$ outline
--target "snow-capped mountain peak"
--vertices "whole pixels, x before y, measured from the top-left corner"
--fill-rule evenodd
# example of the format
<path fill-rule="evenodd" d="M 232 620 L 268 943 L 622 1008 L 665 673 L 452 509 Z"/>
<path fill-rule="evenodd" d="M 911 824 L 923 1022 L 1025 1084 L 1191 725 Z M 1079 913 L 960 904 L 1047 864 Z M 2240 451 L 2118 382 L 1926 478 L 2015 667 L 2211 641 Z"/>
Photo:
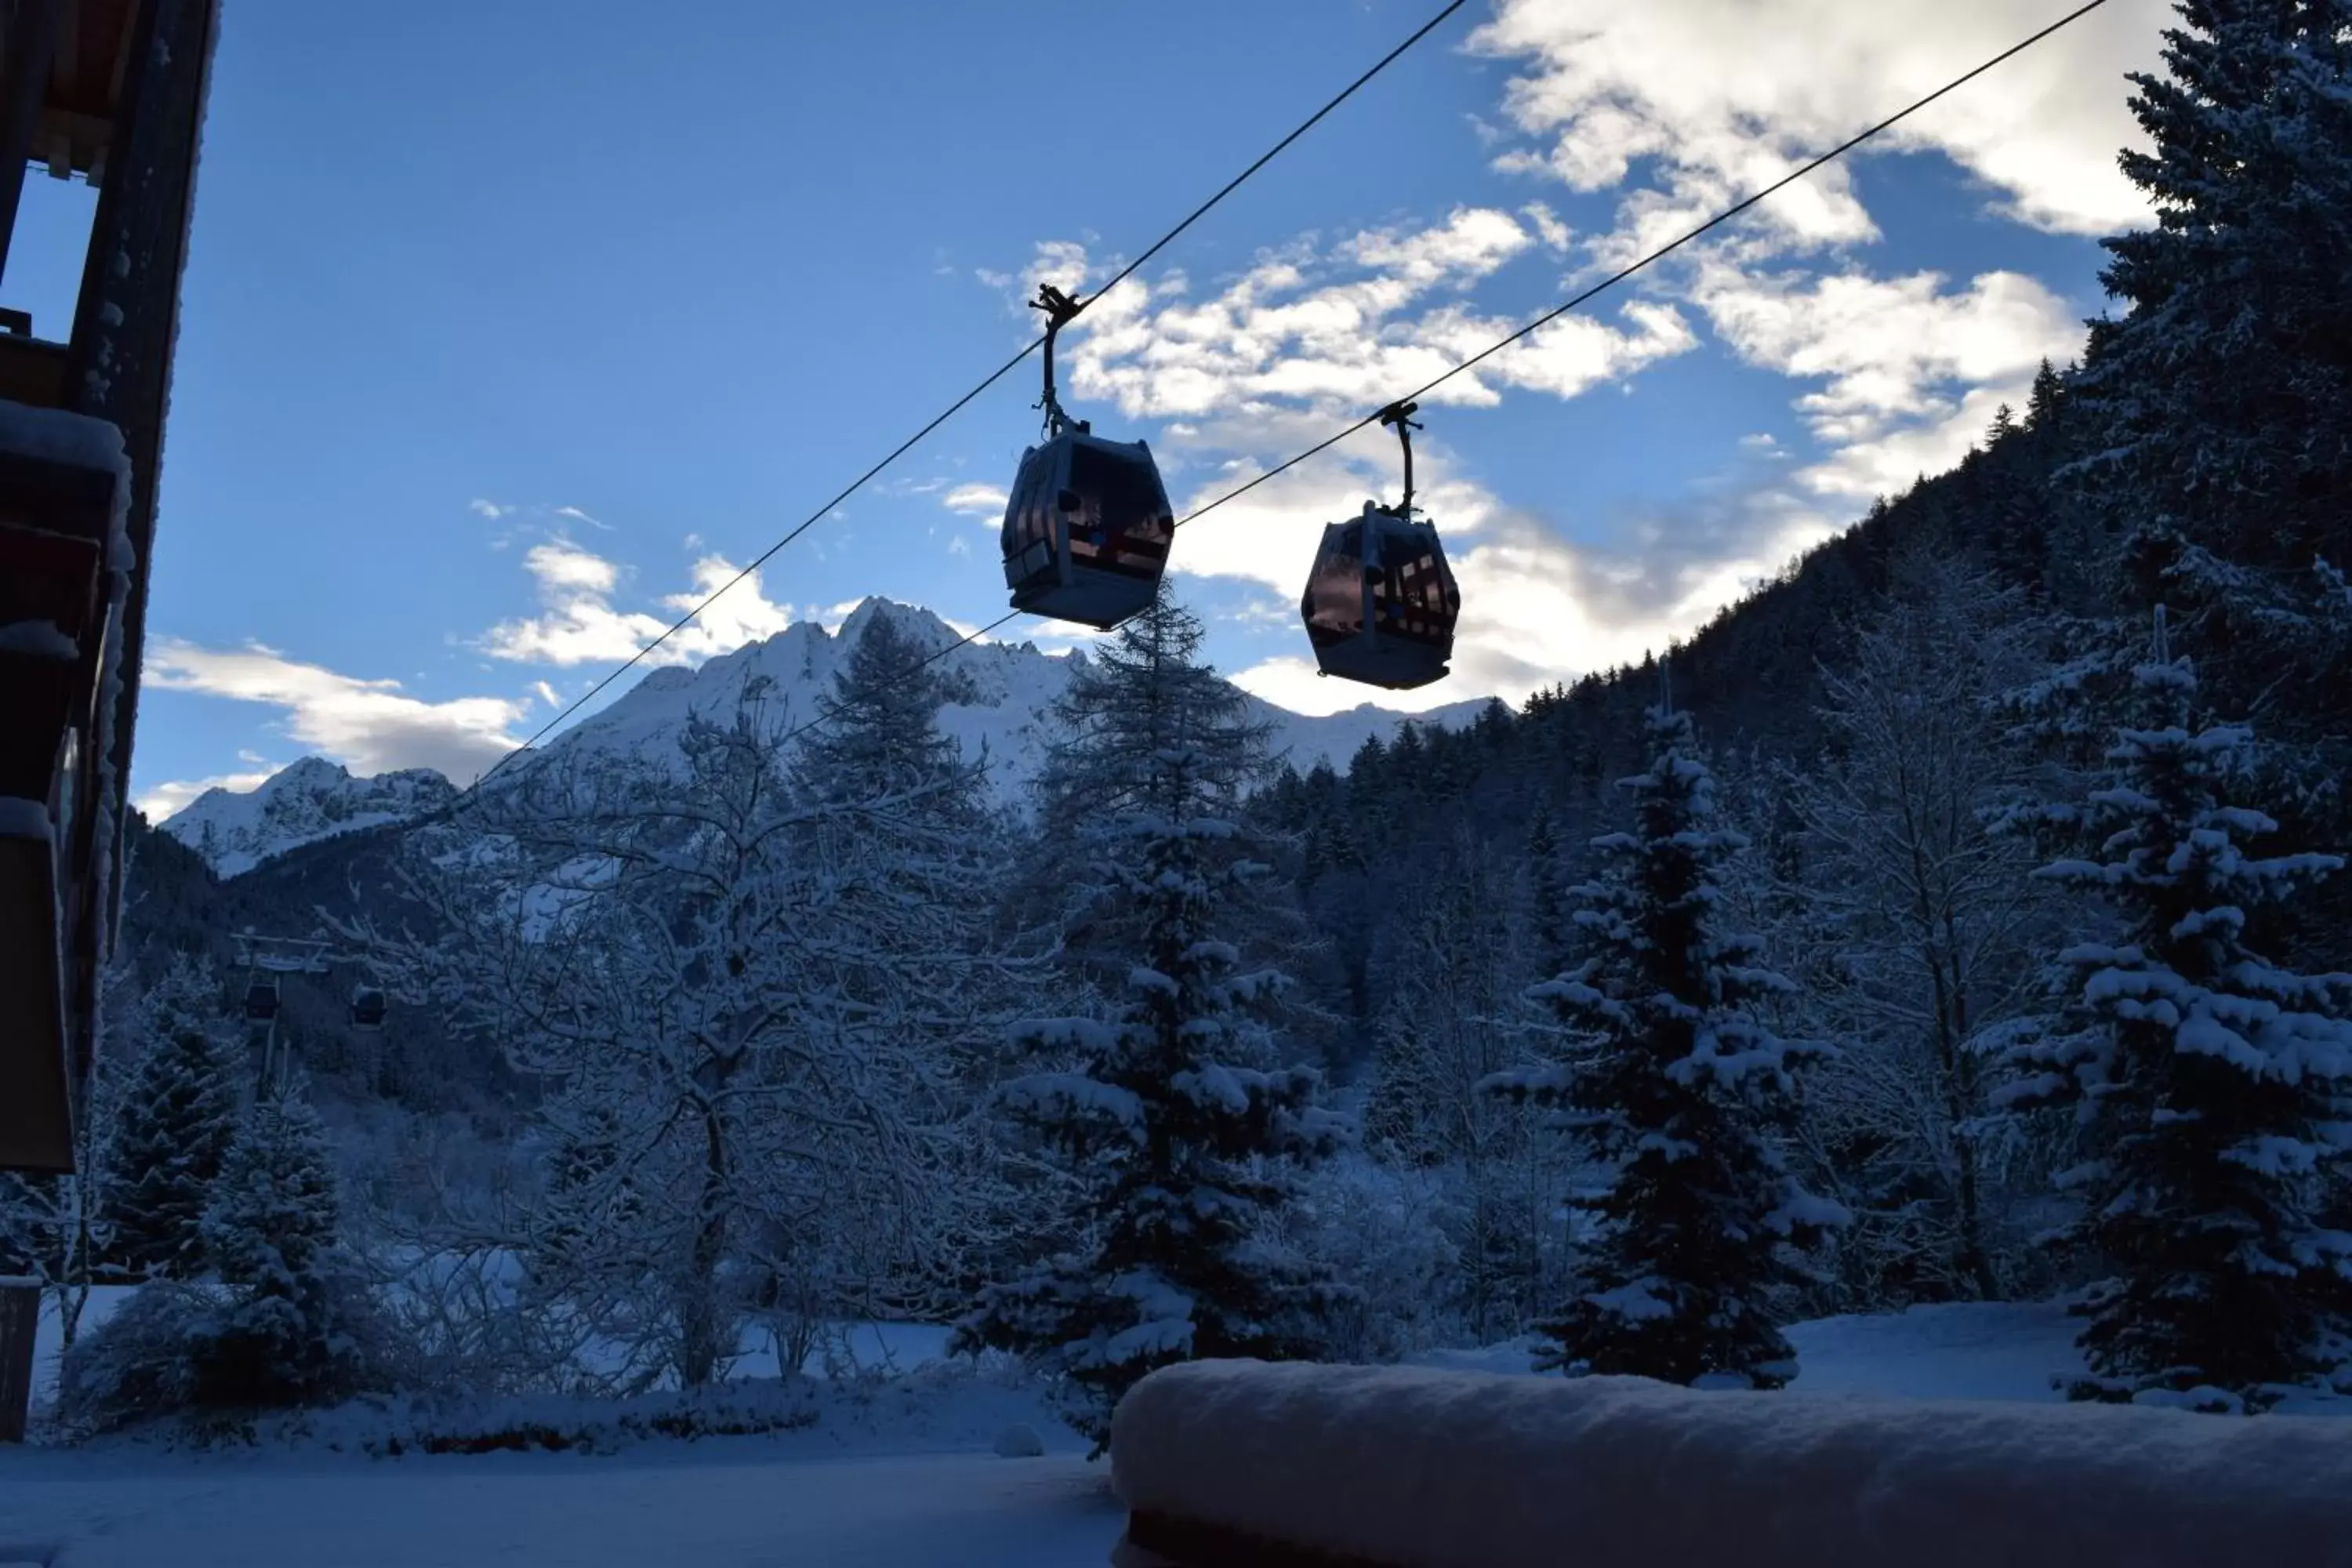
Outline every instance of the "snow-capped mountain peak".
<path fill-rule="evenodd" d="M 1031 643 L 977 642 L 957 647 L 961 633 L 927 609 L 869 596 L 833 631 L 804 622 L 699 665 L 656 668 L 614 701 L 548 743 L 546 755 L 593 753 L 670 756 L 694 713 L 719 718 L 731 710 L 757 678 L 772 722 L 795 727 L 822 713 L 835 676 L 868 627 L 886 618 L 919 648 L 948 651 L 931 668 L 944 677 L 950 698 L 940 710 L 939 723 L 972 762 L 988 756 L 993 789 L 1008 805 L 1018 805 L 1042 762 L 1050 710 L 1086 656 L 1048 654 Z M 205 857 L 221 877 L 235 876 L 288 849 L 342 832 L 421 816 L 446 805 L 457 792 L 440 774 L 420 770 L 360 780 L 323 759 L 307 757 L 247 795 L 211 790 L 165 823 L 165 829 Z M 1300 715 L 1251 697 L 1255 716 L 1272 724 L 1272 746 L 1303 772 L 1322 761 L 1342 769 L 1369 736 L 1389 737 L 1405 721 L 1448 726 L 1467 721 L 1485 704 L 1478 699 L 1414 716 L 1367 704 L 1330 716 Z"/>
<path fill-rule="evenodd" d="M 208 790 L 163 824 L 163 829 L 201 855 L 219 877 L 233 877 L 300 846 L 351 832 L 419 816 L 446 805 L 457 792 L 443 775 L 430 769 L 412 769 L 360 779 L 327 759 L 310 755 L 287 766 L 250 791 Z"/>

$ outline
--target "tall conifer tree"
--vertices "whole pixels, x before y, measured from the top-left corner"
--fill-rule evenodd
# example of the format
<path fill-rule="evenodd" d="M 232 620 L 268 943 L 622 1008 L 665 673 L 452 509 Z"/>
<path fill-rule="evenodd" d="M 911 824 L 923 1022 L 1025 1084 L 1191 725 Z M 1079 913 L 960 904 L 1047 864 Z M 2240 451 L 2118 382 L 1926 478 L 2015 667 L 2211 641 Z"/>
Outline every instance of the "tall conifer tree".
<path fill-rule="evenodd" d="M 1541 1324 L 1549 1363 L 1571 1373 L 1641 1374 L 1679 1384 L 1723 1382 L 1776 1388 L 1794 1374 L 1794 1353 L 1779 1326 L 1771 1291 L 1794 1278 L 1790 1252 L 1845 1218 L 1840 1206 L 1805 1193 L 1786 1171 L 1772 1135 L 1792 1109 L 1793 1073 L 1818 1047 L 1778 1038 L 1749 1008 L 1790 983 L 1759 965 L 1758 940 L 1721 929 L 1718 869 L 1747 840 L 1716 822 L 1712 777 L 1696 745 L 1688 718 L 1663 700 L 1647 721 L 1654 757 L 1647 770 L 1620 783 L 1636 800 L 1634 827 L 1593 841 L 1607 865 L 1600 876 L 1572 890 L 1587 956 L 1532 992 L 1580 1044 L 1553 1066 L 1496 1074 L 1489 1091 L 1555 1109 L 1606 1173 L 1571 1200 L 1597 1232 L 1571 1300 Z"/>

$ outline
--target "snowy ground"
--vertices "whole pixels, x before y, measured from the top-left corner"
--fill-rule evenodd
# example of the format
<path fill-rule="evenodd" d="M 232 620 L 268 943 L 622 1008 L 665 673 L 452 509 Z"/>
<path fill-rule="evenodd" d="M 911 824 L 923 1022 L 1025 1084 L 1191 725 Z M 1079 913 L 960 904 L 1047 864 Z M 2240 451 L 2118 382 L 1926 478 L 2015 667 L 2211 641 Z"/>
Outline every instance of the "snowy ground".
<path fill-rule="evenodd" d="M 0 1566 L 19 1559 L 68 1568 L 247 1568 L 257 1563 L 343 1568 L 427 1568 L 492 1563 L 625 1568 L 678 1562 L 702 1568 L 1102 1568 L 1121 1526 L 1104 1466 L 1085 1464 L 1077 1438 L 1044 1420 L 1023 1390 L 969 1378 L 832 1408 L 818 1428 L 768 1436 L 641 1446 L 610 1457 L 509 1454 L 376 1461 L 328 1454 L 172 1455 L 141 1451 L 0 1450 Z M 2054 1400 L 2048 1376 L 2076 1366 L 2070 1322 L 2049 1306 L 1957 1306 L 1802 1324 L 1792 1331 L 1805 1365 L 1797 1387 L 1858 1396 Z M 862 1331 L 904 1365 L 936 1351 L 936 1331 L 890 1327 Z M 1023 1419 L 1046 1434 L 1044 1458 L 1000 1459 L 990 1450 L 996 1433 Z M 1507 1348 L 1426 1357 L 1433 1365 L 1523 1371 L 1524 1356 Z"/>
<path fill-rule="evenodd" d="M 0 1564 L 19 1557 L 64 1568 L 245 1568 L 259 1563 L 355 1568 L 469 1568 L 493 1563 L 635 1568 L 673 1563 L 706 1568 L 1059 1568 L 1106 1563 L 1121 1522 L 1104 1469 L 1068 1454 L 1019 1461 L 968 1453 L 915 1457 L 779 1459 L 751 1438 L 604 1460 L 509 1456 L 317 1466 L 263 1461 L 110 1464 L 71 1455 L 29 1453 L 0 1459 Z"/>

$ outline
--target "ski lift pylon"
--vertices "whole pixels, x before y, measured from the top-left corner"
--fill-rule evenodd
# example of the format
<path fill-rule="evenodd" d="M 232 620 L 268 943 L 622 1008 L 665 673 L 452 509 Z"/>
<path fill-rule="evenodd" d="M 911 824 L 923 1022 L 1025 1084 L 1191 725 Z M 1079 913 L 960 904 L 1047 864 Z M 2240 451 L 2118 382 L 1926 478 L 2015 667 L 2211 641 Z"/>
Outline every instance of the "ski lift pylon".
<path fill-rule="evenodd" d="M 1403 451 L 1403 499 L 1392 509 L 1368 500 L 1358 519 L 1327 525 L 1302 597 L 1302 617 L 1321 673 L 1393 689 L 1408 689 L 1434 682 L 1447 674 L 1461 597 L 1433 524 L 1414 515 L 1411 432 L 1417 405 L 1402 402 L 1381 411 L 1381 423 L 1396 428 Z"/>
<path fill-rule="evenodd" d="M 1069 419 L 1058 402 L 1054 375 L 1054 349 L 1059 329 L 1076 315 L 1080 304 L 1050 284 L 1042 284 L 1033 306 L 1048 315 L 1044 358 L 1045 441 L 1024 450 L 1004 513 L 1001 545 L 1006 579 L 1014 609 L 1108 630 L 1150 605 L 1166 567 L 1174 529 L 1172 510 L 1147 443 L 1114 441 L 1093 434 L 1087 422 Z"/>

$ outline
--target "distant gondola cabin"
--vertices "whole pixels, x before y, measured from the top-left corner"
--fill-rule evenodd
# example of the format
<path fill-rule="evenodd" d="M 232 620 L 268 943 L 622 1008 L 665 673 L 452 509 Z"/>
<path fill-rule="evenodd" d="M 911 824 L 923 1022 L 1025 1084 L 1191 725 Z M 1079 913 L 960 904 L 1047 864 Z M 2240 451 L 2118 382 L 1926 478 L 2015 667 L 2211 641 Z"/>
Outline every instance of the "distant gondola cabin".
<path fill-rule="evenodd" d="M 1433 683 L 1447 675 L 1461 598 L 1433 526 L 1425 521 L 1399 517 L 1368 501 L 1358 520 L 1327 526 L 1303 595 L 1301 614 L 1321 672 L 1392 689 L 1407 689 Z"/>
<path fill-rule="evenodd" d="M 274 1020 L 280 1009 L 280 994 L 278 982 L 273 977 L 257 977 L 248 984 L 244 1000 L 244 1014 L 248 1022 L 266 1023 Z"/>

